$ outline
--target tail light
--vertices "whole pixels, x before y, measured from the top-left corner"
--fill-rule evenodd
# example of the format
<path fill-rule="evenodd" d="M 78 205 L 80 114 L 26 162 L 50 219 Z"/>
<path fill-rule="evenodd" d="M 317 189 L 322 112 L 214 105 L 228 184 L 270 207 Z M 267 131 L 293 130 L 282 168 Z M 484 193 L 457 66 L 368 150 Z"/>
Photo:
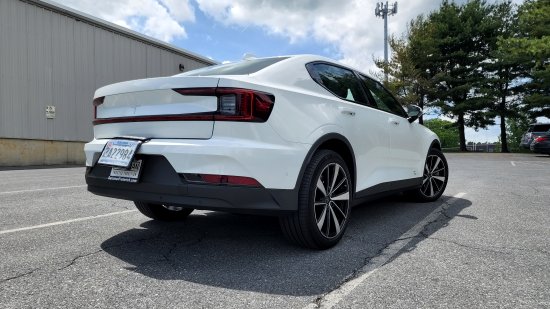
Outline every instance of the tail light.
<path fill-rule="evenodd" d="M 173 90 L 183 95 L 195 95 L 216 96 L 218 99 L 218 110 L 213 114 L 214 120 L 221 121 L 236 121 L 259 122 L 263 122 L 267 121 L 273 108 L 275 97 L 271 94 L 253 90 L 237 88 L 184 88 Z"/>
<path fill-rule="evenodd" d="M 539 143 L 544 141 L 548 139 L 548 137 L 544 136 L 540 136 L 542 137 L 537 137 L 534 141 L 535 143 Z"/>
<path fill-rule="evenodd" d="M 183 174 L 186 180 L 195 183 L 209 184 L 220 185 L 235 185 L 257 187 L 261 187 L 261 185 L 256 179 L 248 177 L 238 176 L 225 175 L 205 174 Z"/>
<path fill-rule="evenodd" d="M 94 119 L 97 119 L 97 107 L 102 104 L 103 104 L 105 97 L 98 97 L 93 100 L 94 114 Z"/>
<path fill-rule="evenodd" d="M 94 125 L 119 122 L 158 121 L 233 121 L 256 122 L 263 122 L 267 121 L 273 108 L 275 97 L 271 94 L 253 90 L 238 88 L 216 88 L 190 88 L 172 89 L 182 95 L 197 96 L 213 96 L 217 97 L 218 103 L 218 109 L 214 112 L 185 114 L 141 116 L 131 117 L 103 118 L 97 119 L 97 107 L 104 102 L 105 97 L 101 97 L 94 99 L 93 103 L 94 107 Z"/>

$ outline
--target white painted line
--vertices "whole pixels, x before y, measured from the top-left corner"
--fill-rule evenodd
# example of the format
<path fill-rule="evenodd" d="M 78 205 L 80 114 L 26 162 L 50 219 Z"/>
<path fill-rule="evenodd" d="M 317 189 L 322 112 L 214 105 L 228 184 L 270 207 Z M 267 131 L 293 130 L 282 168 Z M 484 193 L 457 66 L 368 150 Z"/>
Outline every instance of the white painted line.
<path fill-rule="evenodd" d="M 17 232 L 37 229 L 54 226 L 84 221 L 100 218 L 118 215 L 137 211 L 137 209 L 133 210 L 127 210 L 116 212 L 99 215 L 79 218 L 62 221 L 55 222 L 44 224 L 26 227 L 8 230 L 0 231 L 0 235 L 5 234 Z"/>
<path fill-rule="evenodd" d="M 515 167 L 516 165 L 514 161 L 510 161 L 511 165 Z"/>
<path fill-rule="evenodd" d="M 73 188 L 77 188 L 86 187 L 86 185 L 76 185 L 78 186 L 73 186 L 57 187 L 51 188 L 33 189 L 26 190 L 12 191 L 0 192 L 0 195 L 8 194 L 12 194 L 30 192 L 42 191 L 53 190 L 66 189 Z"/>
<path fill-rule="evenodd" d="M 380 267 L 384 265 L 413 240 L 410 237 L 418 236 L 428 223 L 438 219 L 444 206 L 449 206 L 456 202 L 456 201 L 467 193 L 462 192 L 455 195 L 443 203 L 421 221 L 400 236 L 397 241 L 396 241 L 383 250 L 380 254 L 371 260 L 362 268 L 358 272 L 360 275 L 353 279 L 348 281 L 338 288 L 323 296 L 322 300 L 320 304 L 315 303 L 311 303 L 304 307 L 304 309 L 325 308 L 333 308 L 343 299 L 350 294 L 362 283 L 369 277 L 377 271 Z"/>

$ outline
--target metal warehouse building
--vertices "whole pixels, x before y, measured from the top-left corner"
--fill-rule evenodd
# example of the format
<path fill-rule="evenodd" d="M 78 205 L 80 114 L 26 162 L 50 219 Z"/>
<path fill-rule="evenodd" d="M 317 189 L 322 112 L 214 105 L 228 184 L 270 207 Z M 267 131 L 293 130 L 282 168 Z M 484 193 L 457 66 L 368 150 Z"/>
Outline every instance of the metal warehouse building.
<path fill-rule="evenodd" d="M 84 163 L 83 144 L 93 138 L 91 121 L 93 117 L 92 97 L 95 89 L 108 84 L 125 80 L 172 75 L 177 73 L 214 64 L 212 60 L 175 47 L 107 22 L 48 1 L 28 0 L 0 0 L 0 166 L 11 166 L 77 163 Z"/>

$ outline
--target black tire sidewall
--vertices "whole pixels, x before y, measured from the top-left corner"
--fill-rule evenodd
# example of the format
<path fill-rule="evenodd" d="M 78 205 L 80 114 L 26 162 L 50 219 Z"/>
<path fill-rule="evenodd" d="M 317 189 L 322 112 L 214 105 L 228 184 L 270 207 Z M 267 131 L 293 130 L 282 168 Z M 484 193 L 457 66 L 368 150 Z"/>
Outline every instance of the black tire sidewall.
<path fill-rule="evenodd" d="M 428 153 L 425 160 L 422 171 L 424 171 L 425 166 L 430 155 L 437 155 L 443 162 L 446 171 L 445 176 L 445 180 L 443 184 L 443 188 L 441 189 L 439 193 L 431 197 L 427 196 L 423 194 L 421 188 L 420 188 L 416 191 L 417 199 L 422 202 L 432 202 L 437 200 L 441 197 L 445 190 L 448 182 L 449 176 L 449 170 L 447 161 L 443 153 L 438 149 L 432 148 Z"/>
<path fill-rule="evenodd" d="M 333 151 L 327 150 L 321 150 L 313 157 L 308 167 L 308 171 L 304 174 L 309 179 L 303 179 L 299 199 L 299 207 L 300 217 L 308 221 L 303 223 L 306 227 L 313 240 L 319 248 L 328 248 L 337 244 L 342 237 L 347 227 L 350 218 L 353 192 L 353 183 L 347 165 L 340 155 Z M 326 237 L 319 231 L 315 217 L 314 198 L 317 186 L 316 182 L 324 168 L 331 163 L 337 163 L 343 168 L 348 181 L 348 187 L 350 196 L 347 216 L 339 234 L 331 238 Z"/>

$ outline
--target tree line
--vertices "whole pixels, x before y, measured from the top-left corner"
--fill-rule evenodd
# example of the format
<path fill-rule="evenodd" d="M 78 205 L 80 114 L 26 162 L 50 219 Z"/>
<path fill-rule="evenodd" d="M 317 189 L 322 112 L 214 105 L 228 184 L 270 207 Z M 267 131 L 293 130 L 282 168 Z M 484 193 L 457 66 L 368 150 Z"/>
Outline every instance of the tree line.
<path fill-rule="evenodd" d="M 401 37 L 391 37 L 389 42 L 393 57 L 387 62 L 375 58 L 375 64 L 382 70 L 385 85 L 400 97 L 404 104 L 416 104 L 423 108 L 433 108 L 443 115 L 453 119 L 452 125 L 457 133 L 461 152 L 466 150 L 465 126 L 478 129 L 495 124 L 495 118 L 500 119 L 500 139 L 502 152 L 509 152 L 509 133 L 513 134 L 515 144 L 519 132 L 540 116 L 550 117 L 550 0 L 526 0 L 520 7 L 508 2 L 488 3 L 482 0 L 471 0 L 461 5 L 444 0 L 438 9 L 426 15 L 421 15 L 409 22 L 407 32 Z"/>

